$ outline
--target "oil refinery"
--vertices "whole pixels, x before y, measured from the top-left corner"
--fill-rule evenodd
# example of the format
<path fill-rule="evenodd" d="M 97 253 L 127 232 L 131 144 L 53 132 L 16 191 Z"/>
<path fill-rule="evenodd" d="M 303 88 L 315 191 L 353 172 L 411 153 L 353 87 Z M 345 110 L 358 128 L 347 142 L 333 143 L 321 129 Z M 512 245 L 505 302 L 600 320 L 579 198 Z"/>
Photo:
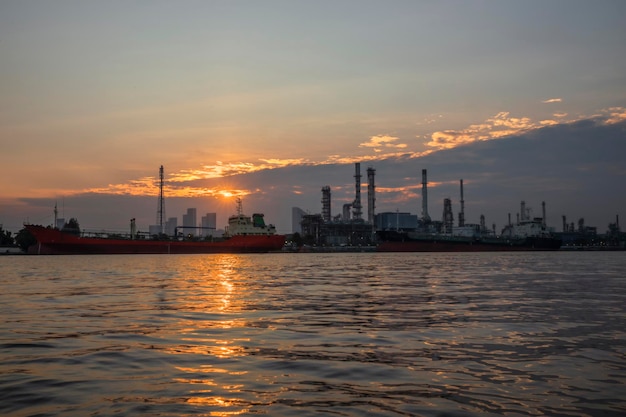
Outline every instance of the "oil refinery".
<path fill-rule="evenodd" d="M 541 203 L 542 217 L 533 217 L 525 201 L 521 201 L 519 210 L 514 221 L 509 212 L 507 224 L 498 232 L 495 225 L 487 226 L 484 214 L 480 216 L 480 223 L 466 223 L 463 179 L 460 180 L 460 211 L 455 225 L 451 198 L 444 198 L 441 220 L 437 220 L 429 214 L 427 169 L 421 169 L 421 215 L 398 211 L 376 213 L 376 199 L 375 168 L 367 167 L 367 211 L 364 216 L 361 193 L 361 163 L 355 163 L 354 184 L 355 188 L 354 201 L 343 204 L 339 214 L 332 216 L 332 189 L 328 184 L 321 188 L 321 212 L 317 214 L 301 213 L 296 222 L 301 226 L 302 251 L 369 251 L 422 252 L 457 251 L 465 252 L 486 251 L 514 251 L 574 249 L 624 249 L 626 240 L 619 226 L 619 219 L 616 215 L 616 222 L 609 224 L 609 231 L 603 235 L 598 235 L 596 229 L 584 225 L 584 220 L 580 218 L 577 229 L 573 223 L 568 224 L 563 215 L 563 232 L 558 232 L 546 225 L 546 202 Z"/>

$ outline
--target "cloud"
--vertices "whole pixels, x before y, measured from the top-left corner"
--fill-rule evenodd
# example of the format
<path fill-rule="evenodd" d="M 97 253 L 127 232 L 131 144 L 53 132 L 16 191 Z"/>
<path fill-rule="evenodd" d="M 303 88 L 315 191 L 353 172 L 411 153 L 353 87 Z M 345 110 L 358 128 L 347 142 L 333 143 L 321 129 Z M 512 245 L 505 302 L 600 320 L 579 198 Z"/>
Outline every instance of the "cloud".
<path fill-rule="evenodd" d="M 626 108 L 622 107 L 612 107 L 608 109 L 607 108 L 606 113 L 608 113 L 608 117 L 606 121 L 607 124 L 611 124 L 618 123 L 622 121 L 626 120 Z"/>
<path fill-rule="evenodd" d="M 423 121 L 415 123 L 419 126 L 432 124 L 441 121 L 442 118 L 443 120 L 443 115 L 439 114 L 435 114 L 437 115 L 430 115 L 424 118 Z"/>
<path fill-rule="evenodd" d="M 543 100 L 542 103 L 559 103 L 563 101 L 562 98 L 550 98 L 552 99 Z"/>
<path fill-rule="evenodd" d="M 387 135 L 378 135 L 370 137 L 369 141 L 359 144 L 359 147 L 375 148 L 374 149 L 375 152 L 382 152 L 382 148 L 389 148 L 402 149 L 407 148 L 408 145 L 403 143 L 394 143 L 399 140 L 399 138 Z"/>
<path fill-rule="evenodd" d="M 493 117 L 486 120 L 482 123 L 478 124 L 474 124 L 464 129 L 458 130 L 449 130 L 439 131 L 432 133 L 430 141 L 425 144 L 429 147 L 436 149 L 451 149 L 459 146 L 478 141 L 483 141 L 505 137 L 520 133 L 540 126 L 540 124 L 534 124 L 529 117 L 511 117 L 509 112 L 500 112 Z"/>
<path fill-rule="evenodd" d="M 425 145 L 434 150 L 450 149 L 476 142 L 485 141 L 518 135 L 548 126 L 565 125 L 587 119 L 597 119 L 600 124 L 613 124 L 626 120 L 626 107 L 612 107 L 601 110 L 598 114 L 591 116 L 584 116 L 576 119 L 566 120 L 567 113 L 556 113 L 552 116 L 559 120 L 546 119 L 536 122 L 528 117 L 512 117 L 509 112 L 501 112 L 479 124 L 473 124 L 464 129 L 456 130 L 447 130 L 432 132 L 430 140 Z"/>

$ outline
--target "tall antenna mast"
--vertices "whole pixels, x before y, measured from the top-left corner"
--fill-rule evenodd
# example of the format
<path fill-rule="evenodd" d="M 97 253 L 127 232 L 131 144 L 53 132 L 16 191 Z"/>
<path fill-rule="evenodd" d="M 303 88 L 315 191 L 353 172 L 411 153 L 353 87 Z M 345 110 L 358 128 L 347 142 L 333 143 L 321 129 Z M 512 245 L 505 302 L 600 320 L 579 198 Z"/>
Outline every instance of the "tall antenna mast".
<path fill-rule="evenodd" d="M 428 213 L 428 209 L 427 188 L 427 169 L 422 169 L 422 219 L 424 223 L 430 223 L 431 219 Z"/>
<path fill-rule="evenodd" d="M 164 219 L 165 215 L 164 198 L 164 168 L 161 164 L 159 172 L 159 196 L 157 214 L 157 223 L 160 229 L 160 233 L 164 233 Z"/>

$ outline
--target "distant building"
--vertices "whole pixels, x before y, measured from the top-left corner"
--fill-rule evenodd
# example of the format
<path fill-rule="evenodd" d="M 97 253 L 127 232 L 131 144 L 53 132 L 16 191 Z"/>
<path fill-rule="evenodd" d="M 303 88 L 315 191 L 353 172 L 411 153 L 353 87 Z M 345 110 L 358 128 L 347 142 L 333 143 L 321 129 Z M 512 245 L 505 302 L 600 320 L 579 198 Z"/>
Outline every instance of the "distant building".
<path fill-rule="evenodd" d="M 182 225 L 183 229 L 182 231 L 185 236 L 190 234 L 195 236 L 197 233 L 197 225 L 198 227 L 197 218 L 197 210 L 194 208 L 188 208 L 187 213 L 183 215 Z"/>
<path fill-rule="evenodd" d="M 164 225 L 165 229 L 165 234 L 169 236 L 175 236 L 176 234 L 176 229 L 178 225 L 178 219 L 175 217 L 172 217 L 168 218 Z"/>
<path fill-rule="evenodd" d="M 303 210 L 297 207 L 292 207 L 292 233 L 298 233 L 302 235 L 302 228 L 301 223 L 303 218 L 307 213 Z"/>
<path fill-rule="evenodd" d="M 160 235 L 162 231 L 160 225 L 149 225 L 149 232 L 150 236 L 159 235 Z"/>
<path fill-rule="evenodd" d="M 215 236 L 216 228 L 216 213 L 208 213 L 201 218 L 201 224 L 200 235 L 203 237 L 211 236 Z"/>

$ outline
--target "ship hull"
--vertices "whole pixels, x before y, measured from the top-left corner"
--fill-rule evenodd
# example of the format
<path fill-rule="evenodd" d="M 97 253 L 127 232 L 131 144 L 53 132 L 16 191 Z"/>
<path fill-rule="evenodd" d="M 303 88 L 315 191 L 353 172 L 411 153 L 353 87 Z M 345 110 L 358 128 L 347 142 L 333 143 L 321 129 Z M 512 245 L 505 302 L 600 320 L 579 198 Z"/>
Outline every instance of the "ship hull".
<path fill-rule="evenodd" d="M 550 251 L 559 250 L 562 243 L 560 239 L 545 237 L 536 237 L 514 238 L 510 239 L 502 238 L 477 239 L 472 238 L 441 236 L 410 237 L 406 235 L 395 233 L 386 233 L 379 236 L 379 242 L 377 246 L 377 252 L 488 252 L 511 251 Z"/>
<path fill-rule="evenodd" d="M 281 250 L 285 241 L 285 235 L 240 235 L 217 241 L 193 241 L 129 239 L 123 239 L 88 237 L 81 237 L 59 231 L 55 229 L 38 226 L 27 225 L 26 229 L 35 237 L 37 243 L 29 248 L 28 253 L 33 254 L 61 255 L 70 254 L 198 254 L 221 253 L 261 253 Z"/>

